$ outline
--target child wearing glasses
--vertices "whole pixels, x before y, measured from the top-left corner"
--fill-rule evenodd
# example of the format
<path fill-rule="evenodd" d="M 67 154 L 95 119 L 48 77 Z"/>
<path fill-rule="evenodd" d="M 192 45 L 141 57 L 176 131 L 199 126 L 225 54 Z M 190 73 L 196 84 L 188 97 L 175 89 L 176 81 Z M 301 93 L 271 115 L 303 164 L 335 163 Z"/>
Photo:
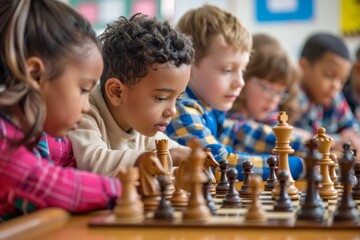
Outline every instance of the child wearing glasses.
<path fill-rule="evenodd" d="M 263 153 L 270 153 L 275 144 L 275 137 L 272 133 L 272 129 L 268 125 L 264 132 L 263 124 L 255 122 L 248 124 L 238 124 L 241 122 L 225 118 L 225 114 L 230 109 L 244 86 L 243 74 L 249 61 L 252 45 L 252 37 L 246 28 L 231 14 L 213 5 L 205 5 L 199 8 L 190 10 L 181 17 L 177 26 L 180 31 L 192 37 L 195 51 L 195 61 L 192 65 L 189 83 L 184 94 L 176 105 L 177 111 L 166 130 L 168 136 L 186 146 L 189 140 L 196 137 L 204 147 L 209 148 L 217 160 L 227 159 L 230 165 L 236 167 L 239 173 L 238 178 L 243 179 L 242 164 L 245 160 L 250 160 L 253 164 L 253 171 L 266 179 L 269 175 L 269 169 L 267 165 L 267 159 L 269 155 Z M 294 179 L 298 178 L 303 168 L 301 159 L 293 156 L 289 158 L 290 170 Z M 260 130 L 257 135 L 247 134 L 247 129 L 255 129 Z M 259 154 L 249 154 L 255 152 Z"/>
<path fill-rule="evenodd" d="M 270 145 L 274 144 L 268 139 L 274 139 L 273 132 L 268 128 L 278 124 L 277 118 L 279 110 L 284 111 L 288 114 L 290 126 L 297 118 L 299 113 L 297 110 L 298 106 L 297 101 L 298 84 L 297 83 L 300 73 L 298 68 L 291 60 L 285 50 L 277 39 L 267 34 L 260 33 L 253 35 L 253 48 L 249 63 L 244 74 L 244 79 L 245 85 L 230 111 L 227 112 L 227 117 L 231 119 L 238 120 L 242 126 L 240 129 L 246 132 L 247 135 L 251 135 L 258 139 L 258 142 L 264 141 L 264 145 Z M 300 129 L 294 128 L 291 141 L 291 144 L 296 151 L 301 151 L 304 141 L 311 137 L 310 132 Z M 261 138 L 255 137 L 261 133 Z M 253 122 L 262 123 L 257 125 Z M 259 151 L 254 148 L 254 152 Z"/>

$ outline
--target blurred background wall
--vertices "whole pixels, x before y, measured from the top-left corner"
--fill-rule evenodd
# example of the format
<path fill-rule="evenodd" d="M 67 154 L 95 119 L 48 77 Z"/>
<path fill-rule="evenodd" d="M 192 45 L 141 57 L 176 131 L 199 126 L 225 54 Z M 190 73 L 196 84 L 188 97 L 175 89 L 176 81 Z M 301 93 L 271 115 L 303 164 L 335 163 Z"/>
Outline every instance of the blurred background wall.
<path fill-rule="evenodd" d="M 107 23 L 116 19 L 120 16 L 130 16 L 135 13 L 140 12 L 168 21 L 175 25 L 184 12 L 192 8 L 198 7 L 206 3 L 213 4 L 225 9 L 231 12 L 238 17 L 243 24 L 253 33 L 263 32 L 271 34 L 279 39 L 294 58 L 298 58 L 299 52 L 305 38 L 314 32 L 323 31 L 334 33 L 343 37 L 349 48 L 354 59 L 354 52 L 360 45 L 360 0 L 63 0 L 71 5 L 89 19 L 98 33 L 101 33 Z"/>

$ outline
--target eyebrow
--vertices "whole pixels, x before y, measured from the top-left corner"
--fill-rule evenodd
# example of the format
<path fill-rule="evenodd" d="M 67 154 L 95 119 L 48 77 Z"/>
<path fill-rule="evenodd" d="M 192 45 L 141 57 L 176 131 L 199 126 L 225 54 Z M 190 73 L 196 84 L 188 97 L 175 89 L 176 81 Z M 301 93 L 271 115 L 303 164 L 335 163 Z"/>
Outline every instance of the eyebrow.
<path fill-rule="evenodd" d="M 152 91 L 166 92 L 175 92 L 175 90 L 170 88 L 157 88 L 159 89 L 155 89 Z"/>

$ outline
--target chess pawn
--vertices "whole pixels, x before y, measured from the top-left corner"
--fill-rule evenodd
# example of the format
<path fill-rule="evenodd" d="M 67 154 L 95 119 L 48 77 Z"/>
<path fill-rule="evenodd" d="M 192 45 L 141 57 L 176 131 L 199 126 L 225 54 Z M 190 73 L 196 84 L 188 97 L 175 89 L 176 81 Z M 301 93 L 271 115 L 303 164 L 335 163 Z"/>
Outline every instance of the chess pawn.
<path fill-rule="evenodd" d="M 276 157 L 274 156 L 269 156 L 267 160 L 267 164 L 269 165 L 270 172 L 269 170 L 269 176 L 266 181 L 264 185 L 265 188 L 263 189 L 266 191 L 270 191 L 274 188 L 276 179 L 277 178 L 276 176 L 277 164 L 278 162 Z"/>
<path fill-rule="evenodd" d="M 161 199 L 159 204 L 157 208 L 154 213 L 154 219 L 173 220 L 174 209 L 167 203 L 165 195 L 166 187 L 168 183 L 168 179 L 167 178 L 165 175 L 160 175 L 158 178 L 160 186 L 161 192 Z"/>
<path fill-rule="evenodd" d="M 319 143 L 314 139 L 310 139 L 306 144 L 307 149 L 306 150 L 305 158 L 304 158 L 306 166 L 306 172 L 307 186 L 306 195 L 304 200 L 301 204 L 301 206 L 296 219 L 301 220 L 322 221 L 324 220 L 325 210 L 323 207 L 322 202 L 319 198 L 318 189 L 318 185 L 321 180 L 321 176 L 315 168 L 318 162 L 322 157 L 317 148 Z"/>
<path fill-rule="evenodd" d="M 356 179 L 356 183 L 353 187 L 352 189 L 353 191 L 352 190 L 353 199 L 358 200 L 360 200 L 360 162 L 355 162 L 354 167 L 354 172 Z"/>
<path fill-rule="evenodd" d="M 294 153 L 294 151 L 290 145 L 290 139 L 293 127 L 289 126 L 287 122 L 288 118 L 287 114 L 280 110 L 278 117 L 278 122 L 280 123 L 272 128 L 276 138 L 275 148 L 271 152 L 278 155 L 278 163 L 279 171 L 284 170 L 288 171 L 289 175 L 289 187 L 286 189 L 289 195 L 292 200 L 299 200 L 299 190 L 295 187 L 295 182 L 291 174 L 288 159 L 288 155 Z M 280 193 L 280 186 L 276 180 L 275 185 L 272 191 L 272 198 L 276 200 Z"/>
<path fill-rule="evenodd" d="M 237 191 L 235 187 L 235 183 L 237 179 L 238 172 L 237 169 L 233 168 L 229 168 L 227 172 L 227 176 L 229 181 L 229 190 L 224 199 L 222 207 L 225 208 L 237 208 L 241 207 L 241 200 Z"/>
<path fill-rule="evenodd" d="M 259 194 L 261 193 L 262 189 L 262 180 L 260 176 L 252 174 L 251 179 L 251 184 L 250 182 L 252 200 L 251 204 L 245 216 L 246 220 L 266 220 L 266 215 L 264 210 L 259 199 Z"/>
<path fill-rule="evenodd" d="M 342 197 L 334 213 L 333 221 L 348 221 L 359 222 L 359 212 L 357 208 L 357 205 L 354 200 L 350 191 L 350 187 L 352 184 L 353 178 L 352 169 L 354 158 L 354 154 L 351 150 L 344 148 L 344 153 L 342 158 L 341 158 L 339 163 L 340 167 L 340 180 L 343 184 L 343 192 Z"/>
<path fill-rule="evenodd" d="M 281 170 L 278 174 L 277 178 L 279 182 L 280 186 L 280 193 L 279 198 L 275 201 L 274 206 L 274 211 L 293 211 L 293 205 L 291 200 L 286 190 L 286 188 L 288 185 L 288 180 L 289 174 L 287 171 L 283 170 Z"/>
<path fill-rule="evenodd" d="M 338 175 L 337 177 L 336 169 L 338 169 L 338 162 L 336 154 L 332 153 L 331 152 L 329 156 L 332 161 L 333 162 L 329 165 L 329 169 L 330 177 L 331 179 L 334 184 L 335 189 L 337 189 L 337 190 L 342 188 L 341 185 L 341 184 L 338 180 Z"/>
<path fill-rule="evenodd" d="M 181 185 L 180 181 L 176 181 L 175 179 L 175 191 L 171 199 L 171 203 L 174 208 L 179 209 L 184 209 L 187 205 L 189 199 L 186 191 L 182 189 L 180 185 Z M 180 166 L 184 164 L 184 162 L 182 162 L 178 168 L 177 166 L 174 170 L 174 175 L 178 180 L 181 178 L 180 173 Z"/>
<path fill-rule="evenodd" d="M 156 149 L 156 153 L 164 169 L 165 173 L 165 175 L 168 179 L 168 184 L 166 187 L 165 194 L 166 198 L 170 199 L 175 190 L 175 187 L 173 181 L 172 182 L 170 171 L 172 167 L 172 159 L 170 154 L 168 150 L 168 139 L 162 139 L 160 140 L 155 140 Z"/>
<path fill-rule="evenodd" d="M 319 192 L 320 195 L 323 200 L 336 200 L 338 195 L 337 191 L 334 187 L 334 183 L 332 181 L 330 177 L 329 170 L 329 166 L 332 165 L 332 161 L 330 157 L 329 158 L 330 153 L 330 149 L 332 141 L 332 138 L 327 136 L 325 128 L 320 127 L 322 128 L 318 128 L 316 137 L 314 138 L 318 141 L 318 145 L 319 151 L 323 156 L 318 163 L 320 167 L 320 172 L 322 176 L 322 180 L 320 185 Z"/>
<path fill-rule="evenodd" d="M 228 168 L 228 161 L 224 159 L 221 159 L 219 162 L 219 170 L 221 174 L 220 179 L 216 187 L 216 195 L 219 196 L 225 196 L 229 189 L 229 184 L 226 173 Z"/>
<path fill-rule="evenodd" d="M 114 209 L 114 213 L 117 218 L 132 219 L 137 219 L 141 220 L 143 217 L 144 208 L 143 204 L 139 199 L 138 193 L 136 188 L 137 184 L 138 186 L 139 172 L 138 168 L 134 167 L 127 168 L 123 168 L 119 170 L 118 176 L 122 184 L 122 195 L 117 201 L 116 205 Z"/>
<path fill-rule="evenodd" d="M 241 198 L 251 198 L 252 196 L 252 194 L 250 184 L 251 180 L 250 175 L 254 172 L 252 171 L 253 165 L 253 164 L 251 161 L 247 160 L 245 161 L 244 161 L 242 165 L 244 176 L 244 180 L 239 192 Z"/>

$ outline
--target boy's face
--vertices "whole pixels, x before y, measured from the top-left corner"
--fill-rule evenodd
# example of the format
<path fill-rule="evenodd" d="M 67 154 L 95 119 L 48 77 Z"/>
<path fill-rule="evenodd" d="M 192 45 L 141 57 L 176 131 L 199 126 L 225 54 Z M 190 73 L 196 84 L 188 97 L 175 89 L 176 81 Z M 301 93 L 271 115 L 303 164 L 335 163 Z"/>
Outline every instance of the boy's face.
<path fill-rule="evenodd" d="M 302 69 L 303 73 L 303 79 L 302 84 L 304 88 L 307 93 L 310 100 L 314 103 L 324 105 L 329 105 L 336 94 L 340 92 L 349 75 L 351 68 L 351 62 L 345 59 L 338 55 L 331 52 L 328 52 L 323 55 L 323 57 L 311 64 L 307 59 L 303 58 L 300 61 L 300 65 Z"/>
<path fill-rule="evenodd" d="M 156 69 L 150 68 L 147 76 L 134 86 L 130 87 L 122 85 L 120 96 L 120 103 L 112 112 L 114 118 L 118 125 L 125 131 L 133 129 L 146 136 L 153 136 L 159 131 L 164 132 L 172 117 L 176 112 L 176 101 L 185 90 L 189 80 L 190 74 L 190 66 L 184 65 L 178 67 L 168 64 L 155 65 Z"/>
<path fill-rule="evenodd" d="M 199 99 L 207 104 L 211 107 L 218 110 L 225 111 L 230 110 L 234 102 L 239 95 L 244 85 L 243 73 L 248 63 L 250 53 L 241 51 L 231 46 L 224 46 L 215 38 L 211 43 L 208 50 L 207 55 L 198 62 L 192 65 L 191 74 L 189 85 L 190 89 L 194 92 Z"/>

